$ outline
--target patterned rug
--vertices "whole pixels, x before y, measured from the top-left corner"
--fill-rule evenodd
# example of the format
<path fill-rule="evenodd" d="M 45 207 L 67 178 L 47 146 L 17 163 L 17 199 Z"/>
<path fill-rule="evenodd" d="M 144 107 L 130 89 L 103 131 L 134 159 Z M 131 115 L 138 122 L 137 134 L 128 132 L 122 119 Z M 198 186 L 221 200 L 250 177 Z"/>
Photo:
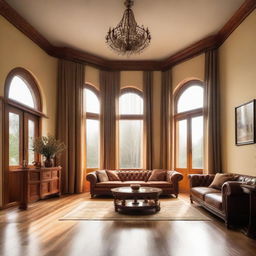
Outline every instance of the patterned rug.
<path fill-rule="evenodd" d="M 209 221 L 210 219 L 193 206 L 181 199 L 177 198 L 173 198 L 169 199 L 160 199 L 161 210 L 157 213 L 145 214 L 130 214 L 132 213 L 127 214 L 115 212 L 113 202 L 113 200 L 109 199 L 87 199 L 83 202 L 82 202 L 75 208 L 69 212 L 63 217 L 58 220 L 63 221 L 103 221 Z"/>

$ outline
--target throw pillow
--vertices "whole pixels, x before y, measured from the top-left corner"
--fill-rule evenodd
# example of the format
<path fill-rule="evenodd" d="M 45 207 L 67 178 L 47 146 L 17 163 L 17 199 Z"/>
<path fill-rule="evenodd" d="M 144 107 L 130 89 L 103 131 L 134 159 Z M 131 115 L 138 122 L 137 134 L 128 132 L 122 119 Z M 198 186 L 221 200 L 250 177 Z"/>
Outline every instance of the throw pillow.
<path fill-rule="evenodd" d="M 149 181 L 166 181 L 166 170 L 158 169 L 154 169 L 151 174 L 148 180 Z"/>
<path fill-rule="evenodd" d="M 107 174 L 105 170 L 97 170 L 96 173 L 97 176 L 99 181 L 101 182 L 105 182 L 109 181 L 108 175 Z"/>
<path fill-rule="evenodd" d="M 230 174 L 225 174 L 217 173 L 214 178 L 212 182 L 209 186 L 210 188 L 221 189 L 222 185 L 227 181 L 231 181 L 235 179 L 234 175 Z"/>
<path fill-rule="evenodd" d="M 107 170 L 106 172 L 108 176 L 110 182 L 111 181 L 121 181 L 116 171 Z"/>

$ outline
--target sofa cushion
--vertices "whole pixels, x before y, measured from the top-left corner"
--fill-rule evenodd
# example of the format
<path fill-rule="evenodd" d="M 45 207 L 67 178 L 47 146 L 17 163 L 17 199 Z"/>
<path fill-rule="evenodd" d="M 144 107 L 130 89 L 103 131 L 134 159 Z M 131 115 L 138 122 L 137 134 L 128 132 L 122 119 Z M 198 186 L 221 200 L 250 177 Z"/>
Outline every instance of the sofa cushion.
<path fill-rule="evenodd" d="M 205 203 L 206 203 L 220 210 L 224 209 L 222 207 L 222 193 L 220 192 L 218 193 L 210 193 L 205 195 Z"/>
<path fill-rule="evenodd" d="M 191 194 L 201 199 L 202 200 L 206 199 L 205 198 L 206 193 L 207 194 L 214 193 L 220 193 L 220 191 L 216 189 L 207 187 L 195 187 L 191 188 Z"/>
<path fill-rule="evenodd" d="M 166 172 L 166 170 L 158 169 L 154 169 L 151 174 L 148 180 L 149 181 L 166 181 L 167 170 Z"/>
<path fill-rule="evenodd" d="M 100 182 L 104 182 L 109 181 L 108 175 L 107 174 L 105 170 L 97 170 L 96 173 L 97 177 L 99 181 Z"/>
<path fill-rule="evenodd" d="M 105 182 L 100 182 L 96 183 L 96 186 L 95 187 L 111 188 L 114 187 L 126 186 L 123 182 L 119 181 L 109 181 Z"/>
<path fill-rule="evenodd" d="M 143 185 L 147 183 L 144 181 L 125 181 L 123 182 L 124 186 L 129 186 L 131 184 L 138 184 Z"/>
<path fill-rule="evenodd" d="M 164 181 L 149 181 L 145 183 L 145 186 L 150 187 L 165 188 L 172 188 L 173 186 L 170 182 Z"/>
<path fill-rule="evenodd" d="M 222 185 L 227 181 L 231 181 L 235 179 L 234 175 L 232 174 L 225 174 L 217 173 L 214 178 L 212 182 L 209 186 L 210 188 L 221 189 Z"/>
<path fill-rule="evenodd" d="M 121 181 L 116 171 L 107 170 L 106 172 L 108 176 L 110 182 L 111 181 Z"/>

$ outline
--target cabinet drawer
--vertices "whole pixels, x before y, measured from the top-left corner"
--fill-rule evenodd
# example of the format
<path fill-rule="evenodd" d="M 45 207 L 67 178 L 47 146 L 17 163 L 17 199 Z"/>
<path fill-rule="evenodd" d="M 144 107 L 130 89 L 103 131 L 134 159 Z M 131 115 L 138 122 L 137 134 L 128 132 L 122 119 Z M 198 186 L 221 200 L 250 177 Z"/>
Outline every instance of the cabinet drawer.
<path fill-rule="evenodd" d="M 40 181 L 40 173 L 38 172 L 30 172 L 29 175 L 29 181 Z"/>
<path fill-rule="evenodd" d="M 44 171 L 42 174 L 42 180 L 46 180 L 51 179 L 51 171 Z"/>
<path fill-rule="evenodd" d="M 53 171 L 52 172 L 52 178 L 57 178 L 59 176 L 58 173 L 60 171 L 55 170 Z"/>

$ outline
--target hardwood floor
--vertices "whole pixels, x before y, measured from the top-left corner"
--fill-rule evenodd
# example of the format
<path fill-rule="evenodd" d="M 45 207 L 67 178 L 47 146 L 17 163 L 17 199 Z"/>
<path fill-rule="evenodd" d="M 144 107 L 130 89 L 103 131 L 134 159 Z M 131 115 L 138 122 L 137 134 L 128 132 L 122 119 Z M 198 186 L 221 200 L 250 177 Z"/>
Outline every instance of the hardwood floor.
<path fill-rule="evenodd" d="M 92 221 L 59 221 L 58 219 L 63 216 L 90 195 L 87 194 L 78 194 L 80 195 L 65 196 L 59 199 L 55 198 L 34 203 L 30 205 L 27 211 L 21 211 L 15 208 L 0 211 L 0 256 L 7 256 L 92 256 L 168 256 L 240 256 L 256 256 L 256 241 L 246 237 L 241 232 L 226 229 L 224 223 L 206 212 L 204 209 L 200 210 L 209 216 L 213 221 L 174 221 L 136 222 Z M 187 195 L 180 195 L 183 199 L 188 200 Z"/>

